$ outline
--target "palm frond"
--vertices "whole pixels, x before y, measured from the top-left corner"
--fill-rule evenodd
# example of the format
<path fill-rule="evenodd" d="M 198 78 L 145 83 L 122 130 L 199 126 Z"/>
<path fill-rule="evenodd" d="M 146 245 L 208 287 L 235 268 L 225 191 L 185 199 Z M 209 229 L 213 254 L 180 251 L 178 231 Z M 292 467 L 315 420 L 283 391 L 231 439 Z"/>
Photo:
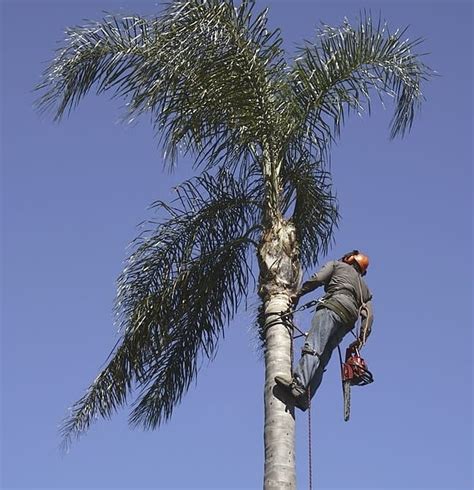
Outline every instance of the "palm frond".
<path fill-rule="evenodd" d="M 420 55 L 415 53 L 415 49 L 422 41 L 421 39 L 409 40 L 403 38 L 407 29 L 390 33 L 386 24 L 380 21 L 375 25 L 369 14 L 364 14 L 357 28 L 352 27 L 346 20 L 341 27 L 335 28 L 324 24 L 315 44 L 307 44 L 301 48 L 292 73 L 295 95 L 306 115 L 306 125 L 319 132 L 323 146 L 329 145 L 334 136 L 338 135 L 347 114 L 354 111 L 360 113 L 366 107 L 370 113 L 371 93 L 375 93 L 383 100 L 384 94 L 393 97 L 395 104 L 395 111 L 391 124 L 391 137 L 402 135 L 411 128 L 416 113 L 419 109 L 423 97 L 421 88 L 423 82 L 429 79 L 434 73 L 420 59 Z"/>
<path fill-rule="evenodd" d="M 315 266 L 321 253 L 326 254 L 333 238 L 333 232 L 338 222 L 339 216 L 336 198 L 331 191 L 331 175 L 323 169 L 320 161 L 316 160 L 311 151 L 304 147 L 294 145 L 286 156 L 286 161 L 282 171 L 283 193 L 283 202 L 282 206 L 284 211 L 292 210 L 292 219 L 295 225 L 300 246 L 301 261 L 304 268 L 309 268 Z"/>
<path fill-rule="evenodd" d="M 46 71 L 38 90 L 45 92 L 39 100 L 39 107 L 53 109 L 58 120 L 66 110 L 75 106 L 83 96 L 96 85 L 98 93 L 108 90 L 127 100 L 127 118 L 132 119 L 144 113 L 151 113 L 155 127 L 172 162 L 178 149 L 198 154 L 197 162 L 206 161 L 206 165 L 222 164 L 222 160 L 240 158 L 242 151 L 250 146 L 263 144 L 275 130 L 274 117 L 278 109 L 274 101 L 277 83 L 283 75 L 285 64 L 282 53 L 280 31 L 267 29 L 266 11 L 254 14 L 254 1 L 245 0 L 236 8 L 231 1 L 207 0 L 182 0 L 171 3 L 160 18 L 148 20 L 137 17 L 106 17 L 102 22 L 69 29 L 64 45 Z"/>
<path fill-rule="evenodd" d="M 61 429 L 66 443 L 89 427 L 96 416 L 110 417 L 114 411 L 125 403 L 130 392 L 136 387 L 140 393 L 130 418 L 131 424 L 140 424 L 147 428 L 154 427 L 169 418 L 197 373 L 201 358 L 212 359 L 224 327 L 230 321 L 247 292 L 252 275 L 249 249 L 258 239 L 258 225 L 261 211 L 257 198 L 260 191 L 258 181 L 248 182 L 235 180 L 228 172 L 223 171 L 214 177 L 206 174 L 186 182 L 177 189 L 178 197 L 173 207 L 160 201 L 153 204 L 157 209 L 168 214 L 169 219 L 150 224 L 157 227 L 154 231 L 146 231 L 136 240 L 134 253 L 130 256 L 127 267 L 119 278 L 116 307 L 122 332 L 119 346 L 113 353 L 109 362 L 84 395 L 73 407 Z"/>
<path fill-rule="evenodd" d="M 100 22 L 91 22 L 84 26 L 78 26 L 67 29 L 63 46 L 57 50 L 56 55 L 43 74 L 43 79 L 35 89 L 43 93 L 36 102 L 40 110 L 53 112 L 56 120 L 60 120 L 66 112 L 72 110 L 94 86 L 99 94 L 110 89 L 115 90 L 115 95 L 126 94 L 129 88 L 128 77 L 140 70 L 141 64 L 149 57 L 151 46 L 159 46 L 161 37 L 157 20 L 150 20 L 136 16 L 115 17 L 109 15 Z"/>
<path fill-rule="evenodd" d="M 268 129 L 273 126 L 272 115 L 276 112 L 272 99 L 275 91 L 274 85 L 283 72 L 284 63 L 279 32 L 267 30 L 266 10 L 255 16 L 253 1 L 244 0 L 239 7 L 234 7 L 233 2 L 212 1 L 178 1 L 164 21 L 165 25 L 173 27 L 166 32 L 167 42 L 165 58 L 172 58 L 172 63 L 165 63 L 161 69 L 160 59 L 153 68 L 164 71 L 164 76 L 151 78 L 149 88 L 145 87 L 136 99 L 136 111 L 150 104 L 155 109 L 157 128 L 166 135 L 166 140 L 173 150 L 181 140 L 186 142 L 185 147 L 200 152 L 209 142 L 214 143 L 215 131 L 219 133 L 218 143 L 229 141 L 223 148 L 242 147 L 252 143 L 261 145 L 268 136 Z M 207 156 L 208 164 L 213 160 Z"/>

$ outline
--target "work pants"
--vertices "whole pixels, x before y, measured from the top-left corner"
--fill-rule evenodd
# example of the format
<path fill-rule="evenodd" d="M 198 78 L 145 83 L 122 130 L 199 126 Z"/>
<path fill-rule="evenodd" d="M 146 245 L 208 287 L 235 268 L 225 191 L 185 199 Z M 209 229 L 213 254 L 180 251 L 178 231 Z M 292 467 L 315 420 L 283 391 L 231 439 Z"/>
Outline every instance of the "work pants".
<path fill-rule="evenodd" d="M 345 335 L 351 330 L 352 326 L 345 324 L 337 314 L 331 310 L 323 307 L 316 311 L 312 320 L 312 325 L 305 342 L 302 356 L 294 372 L 294 376 L 299 384 L 306 388 L 310 387 L 311 398 L 313 397 L 321 382 L 324 370 L 330 359 L 332 352 L 342 340 Z"/>

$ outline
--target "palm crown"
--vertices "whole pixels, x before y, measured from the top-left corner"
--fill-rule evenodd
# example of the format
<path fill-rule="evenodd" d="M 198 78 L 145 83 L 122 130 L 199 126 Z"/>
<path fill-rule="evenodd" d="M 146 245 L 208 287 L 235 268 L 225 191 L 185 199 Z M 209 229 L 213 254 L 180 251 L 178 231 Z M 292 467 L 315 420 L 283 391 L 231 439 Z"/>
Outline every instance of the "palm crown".
<path fill-rule="evenodd" d="M 338 28 L 322 25 L 314 43 L 304 43 L 291 64 L 285 59 L 279 30 L 268 30 L 266 11 L 257 15 L 250 0 L 235 6 L 231 0 L 178 0 L 168 6 L 157 19 L 109 16 L 99 23 L 68 29 L 65 43 L 47 69 L 38 89 L 42 91 L 38 106 L 52 110 L 58 120 L 90 90 L 109 91 L 127 101 L 126 120 L 149 112 L 170 164 L 175 164 L 178 152 L 192 155 L 201 174 L 179 186 L 175 203 L 155 202 L 161 219 L 136 240 L 136 247 L 119 279 L 116 307 L 123 333 L 103 370 L 75 406 L 62 428 L 66 440 L 88 428 L 95 416 L 109 417 L 136 387 L 138 394 L 129 420 L 150 428 L 168 419 L 195 377 L 201 355 L 212 359 L 220 336 L 253 283 L 253 249 L 259 246 L 263 231 L 277 220 L 291 219 L 296 230 L 302 267 L 314 266 L 319 252 L 327 248 L 338 214 L 325 167 L 329 149 L 349 112 L 370 108 L 370 93 L 394 97 L 395 111 L 391 125 L 391 135 L 403 134 L 411 125 L 422 97 L 420 86 L 431 72 L 412 51 L 419 40 L 405 42 L 401 31 L 390 34 L 385 24 L 374 24 L 368 15 L 354 28 L 346 21 Z"/>

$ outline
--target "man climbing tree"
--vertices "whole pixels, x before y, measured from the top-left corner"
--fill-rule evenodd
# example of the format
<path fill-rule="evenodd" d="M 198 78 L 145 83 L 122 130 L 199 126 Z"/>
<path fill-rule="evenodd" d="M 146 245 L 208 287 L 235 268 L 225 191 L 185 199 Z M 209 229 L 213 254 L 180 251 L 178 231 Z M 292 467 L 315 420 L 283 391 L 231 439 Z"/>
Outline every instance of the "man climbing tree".
<path fill-rule="evenodd" d="M 359 336 L 353 345 L 360 347 L 364 344 L 371 331 L 373 317 L 371 300 L 372 296 L 362 277 L 366 274 L 370 259 L 356 249 L 344 255 L 340 260 L 327 262 L 320 270 L 304 283 L 298 293 L 294 295 L 294 303 L 297 304 L 300 297 L 324 284 L 325 294 L 323 298 L 318 301 L 311 328 L 307 336 L 302 352 L 302 356 L 291 377 L 276 376 L 275 380 L 280 387 L 291 397 L 295 405 L 304 411 L 308 408 L 309 401 L 314 395 L 322 380 L 324 369 L 329 361 L 333 350 L 337 347 L 345 335 L 352 330 L 359 316 L 361 317 L 361 325 Z"/>

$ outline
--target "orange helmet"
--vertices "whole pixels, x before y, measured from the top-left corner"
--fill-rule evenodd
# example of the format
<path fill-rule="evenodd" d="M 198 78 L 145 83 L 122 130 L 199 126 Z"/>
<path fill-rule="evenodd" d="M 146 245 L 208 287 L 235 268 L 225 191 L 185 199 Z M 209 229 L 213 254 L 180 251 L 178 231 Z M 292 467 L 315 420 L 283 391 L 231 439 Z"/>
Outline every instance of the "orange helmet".
<path fill-rule="evenodd" d="M 353 250 L 353 251 L 347 254 L 342 258 L 343 262 L 351 265 L 355 262 L 357 263 L 361 271 L 362 275 L 366 275 L 365 274 L 369 265 L 369 257 L 362 253 L 357 250 Z"/>

